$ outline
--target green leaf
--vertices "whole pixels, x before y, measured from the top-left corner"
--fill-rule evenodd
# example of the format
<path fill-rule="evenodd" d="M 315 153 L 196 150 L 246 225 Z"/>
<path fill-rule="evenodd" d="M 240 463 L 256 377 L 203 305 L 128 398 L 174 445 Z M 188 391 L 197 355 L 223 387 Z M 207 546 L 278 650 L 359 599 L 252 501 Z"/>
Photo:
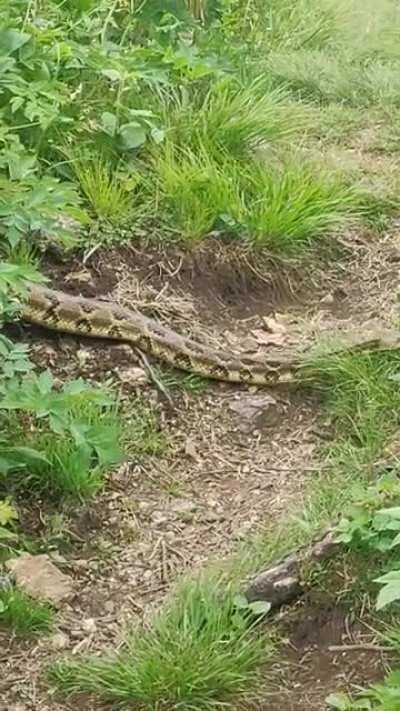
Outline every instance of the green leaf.
<path fill-rule="evenodd" d="M 249 602 L 244 594 L 237 594 L 234 598 L 235 607 L 241 610 L 246 610 L 251 612 L 255 615 L 262 615 L 266 614 L 270 611 L 271 607 L 271 603 L 267 601 L 261 601 L 263 600 Z"/>
<path fill-rule="evenodd" d="M 381 583 L 398 583 L 400 586 L 400 570 L 393 570 L 375 579 L 374 578 L 374 582 Z"/>
<path fill-rule="evenodd" d="M 7 540 L 12 541 L 10 540 L 17 541 L 18 537 L 16 533 L 0 526 L 0 540 Z M 1 613 L 1 609 L 0 607 L 0 611 Z"/>
<path fill-rule="evenodd" d="M 271 603 L 266 601 L 258 600 L 260 601 L 255 601 L 248 604 L 248 610 L 252 612 L 255 615 L 264 615 L 268 613 L 271 609 Z"/>
<path fill-rule="evenodd" d="M 17 50 L 25 44 L 30 40 L 30 35 L 19 31 L 15 29 L 11 28 L 5 28 L 0 30 L 0 55 L 7 55 L 12 53 Z"/>
<path fill-rule="evenodd" d="M 109 135 L 109 136 L 114 137 L 116 133 L 117 129 L 118 121 L 116 115 L 112 113 L 108 112 L 103 112 L 101 116 L 101 122 L 103 131 Z"/>
<path fill-rule="evenodd" d="M 392 508 L 387 508 L 378 510 L 375 514 L 384 515 L 391 518 L 396 519 L 400 519 L 400 507 L 390 507 Z"/>
<path fill-rule="evenodd" d="M 37 379 L 37 384 L 41 394 L 43 395 L 47 394 L 52 391 L 53 383 L 53 378 L 52 374 L 50 370 L 46 370 L 41 373 Z"/>
<path fill-rule="evenodd" d="M 327 704 L 338 711 L 348 711 L 351 707 L 351 700 L 345 693 L 341 693 L 330 694 L 325 700 Z"/>
<path fill-rule="evenodd" d="M 247 609 L 249 603 L 245 595 L 243 594 L 236 594 L 234 598 L 234 603 L 237 608 L 242 609 Z"/>
<path fill-rule="evenodd" d="M 37 462 L 44 463 L 48 464 L 49 462 L 47 458 L 44 454 L 37 450 L 31 447 L 23 446 L 16 446 L 12 448 L 12 452 L 21 457 L 25 459 L 27 463 L 32 462 Z"/>
<path fill-rule="evenodd" d="M 10 178 L 11 181 L 21 180 L 32 173 L 32 171 L 36 163 L 36 156 L 26 155 L 15 155 L 13 156 L 9 156 L 7 161 Z"/>
<path fill-rule="evenodd" d="M 395 601 L 400 600 L 400 577 L 399 581 L 395 583 L 390 583 L 386 585 L 381 589 L 377 598 L 376 605 L 376 610 L 380 610 Z"/>
<path fill-rule="evenodd" d="M 136 122 L 131 122 L 120 127 L 120 132 L 121 146 L 123 150 L 131 150 L 139 147 L 146 142 L 147 134 L 145 129 Z"/>
<path fill-rule="evenodd" d="M 361 699 L 354 701 L 347 695 L 343 693 L 333 693 L 328 696 L 325 700 L 326 704 L 327 704 L 338 711 L 356 711 L 356 709 L 367 711 L 369 711 L 372 709 L 371 702 L 367 699 Z"/>
<path fill-rule="evenodd" d="M 390 546 L 390 550 L 391 549 L 395 547 L 400 544 L 400 534 L 399 532 L 391 542 Z"/>
<path fill-rule="evenodd" d="M 15 520 L 18 520 L 18 513 L 14 507 L 6 500 L 0 500 L 0 525 L 5 526 L 11 523 Z"/>

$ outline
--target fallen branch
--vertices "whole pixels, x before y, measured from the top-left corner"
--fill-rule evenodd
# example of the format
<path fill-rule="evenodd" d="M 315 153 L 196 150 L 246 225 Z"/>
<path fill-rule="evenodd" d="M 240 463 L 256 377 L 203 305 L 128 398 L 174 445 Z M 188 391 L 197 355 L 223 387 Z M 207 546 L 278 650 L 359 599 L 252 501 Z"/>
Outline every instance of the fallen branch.
<path fill-rule="evenodd" d="M 250 582 L 244 594 L 248 602 L 261 601 L 268 601 L 274 609 L 290 602 L 300 596 L 304 591 L 304 585 L 302 579 L 302 571 L 305 564 L 314 564 L 327 559 L 333 555 L 341 544 L 334 540 L 335 526 L 326 531 L 322 538 L 315 542 L 309 547 L 304 547 L 291 554 L 280 563 L 258 574 Z"/>

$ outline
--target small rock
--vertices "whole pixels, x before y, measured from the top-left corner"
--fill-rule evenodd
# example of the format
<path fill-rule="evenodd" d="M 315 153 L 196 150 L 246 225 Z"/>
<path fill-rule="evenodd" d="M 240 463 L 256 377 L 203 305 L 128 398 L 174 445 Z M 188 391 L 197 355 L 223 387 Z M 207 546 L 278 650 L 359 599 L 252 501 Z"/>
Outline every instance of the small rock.
<path fill-rule="evenodd" d="M 69 638 L 66 634 L 62 632 L 58 632 L 51 637 L 49 641 L 51 647 L 55 650 L 61 650 L 67 648 L 69 644 Z"/>
<path fill-rule="evenodd" d="M 262 425 L 267 426 L 272 424 L 276 421 L 277 415 L 277 403 L 274 398 L 268 395 L 264 395 L 242 394 L 240 397 L 229 404 L 229 408 L 239 416 L 239 429 L 246 434 L 255 429 L 261 429 Z"/>
<path fill-rule="evenodd" d="M 64 229 L 78 232 L 81 228 L 81 224 L 75 219 L 69 215 L 60 213 L 56 219 L 60 226 Z"/>
<path fill-rule="evenodd" d="M 23 554 L 18 558 L 10 559 L 6 564 L 8 568 L 12 573 L 18 586 L 20 587 L 33 597 L 46 600 L 51 603 L 57 605 L 62 601 L 71 596 L 73 592 L 73 581 L 71 577 L 63 573 L 53 564 L 48 555 L 44 554 L 38 555 Z"/>
<path fill-rule="evenodd" d="M 144 369 L 137 367 L 131 367 L 124 369 L 117 369 L 117 374 L 120 380 L 125 383 L 135 386 L 146 384 L 149 382 L 148 376 Z"/>
<path fill-rule="evenodd" d="M 320 299 L 320 304 L 330 305 L 334 303 L 334 297 L 332 293 L 329 293 Z"/>
<path fill-rule="evenodd" d="M 5 591 L 11 588 L 12 584 L 10 579 L 8 575 L 6 575 L 0 574 L 0 591 Z"/>
<path fill-rule="evenodd" d="M 144 501 L 139 501 L 138 504 L 138 510 L 141 511 L 147 511 L 150 507 L 151 506 L 150 502 Z"/>

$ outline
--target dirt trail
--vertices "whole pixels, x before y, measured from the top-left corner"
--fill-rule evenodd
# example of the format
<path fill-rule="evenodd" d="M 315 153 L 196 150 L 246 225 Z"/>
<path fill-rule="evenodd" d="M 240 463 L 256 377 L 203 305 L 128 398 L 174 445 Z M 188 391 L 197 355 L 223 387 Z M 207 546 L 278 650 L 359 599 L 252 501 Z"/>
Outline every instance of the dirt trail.
<path fill-rule="evenodd" d="M 168 408 L 153 384 L 138 384 L 131 351 L 124 346 L 49 334 L 39 329 L 26 328 L 25 335 L 32 343 L 36 360 L 43 366 L 50 365 L 60 378 L 82 375 L 101 381 L 118 370 L 126 397 L 138 394 L 158 408 L 168 447 L 158 457 L 134 457 L 111 476 L 106 488 L 95 502 L 65 516 L 62 530 L 71 543 L 58 547 L 67 570 L 75 578 L 78 592 L 75 600 L 60 612 L 59 635 L 29 647 L 0 634 L 2 653 L 2 678 L 0 682 L 0 709 L 61 711 L 69 705 L 55 702 L 41 686 L 40 671 L 53 656 L 101 649 L 118 639 L 122 622 L 147 618 L 180 573 L 232 552 L 240 541 L 283 513 L 294 500 L 299 500 L 318 464 L 318 450 L 328 434 L 316 394 L 299 391 L 250 390 L 215 383 L 198 392 L 190 389 L 171 390 L 175 409 Z M 48 262 L 48 273 L 59 287 L 90 296 L 107 295 L 152 314 L 180 330 L 232 349 L 262 352 L 343 328 L 357 328 L 373 317 L 388 326 L 396 314 L 396 296 L 399 282 L 400 244 L 395 233 L 378 244 L 352 241 L 352 251 L 343 259 L 328 266 L 323 260 L 287 270 L 284 278 L 266 280 L 253 265 L 230 259 L 212 244 L 194 258 L 175 251 L 162 254 L 154 252 L 96 253 L 85 267 Z M 324 697 L 309 688 L 316 673 L 311 659 L 305 676 L 294 683 L 295 705 L 289 689 L 286 701 L 288 709 L 316 708 Z M 23 521 L 28 531 L 43 533 L 43 515 L 27 510 Z M 298 645 L 301 651 L 309 644 L 318 650 L 319 640 L 311 642 L 306 633 Z M 102 707 L 85 701 L 81 708 L 98 710 Z M 356 671 L 352 681 L 365 681 Z M 276 264 L 271 266 L 271 275 L 277 275 Z"/>

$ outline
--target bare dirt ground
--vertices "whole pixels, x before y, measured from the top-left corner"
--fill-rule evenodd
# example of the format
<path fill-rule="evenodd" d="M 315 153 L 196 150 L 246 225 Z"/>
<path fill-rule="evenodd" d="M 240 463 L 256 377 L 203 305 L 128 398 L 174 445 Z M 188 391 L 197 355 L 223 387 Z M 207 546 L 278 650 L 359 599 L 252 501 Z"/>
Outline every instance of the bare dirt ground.
<path fill-rule="evenodd" d="M 284 625 L 287 631 L 284 661 L 266 672 L 266 677 L 275 671 L 277 676 L 275 684 L 276 692 L 271 691 L 271 682 L 269 678 L 269 690 L 264 708 L 273 711 L 323 711 L 327 709 L 326 699 L 330 694 L 359 687 L 366 687 L 381 680 L 384 673 L 389 671 L 389 662 L 394 660 L 385 648 L 374 641 L 368 622 L 356 618 L 336 600 L 327 594 L 319 592 L 309 595 L 290 611 Z"/>
<path fill-rule="evenodd" d="M 206 562 L 229 555 L 237 545 L 296 502 L 318 468 L 320 446 L 330 435 L 317 394 L 293 388 L 257 390 L 215 383 L 197 391 L 186 387 L 171 388 L 172 406 L 154 384 L 132 369 L 143 366 L 127 346 L 57 335 L 27 327 L 18 335 L 31 341 L 35 359 L 63 379 L 80 375 L 102 381 L 111 376 L 120 381 L 125 399 L 139 395 L 158 412 L 160 427 L 167 443 L 158 456 L 135 454 L 110 476 L 103 493 L 87 505 L 66 511 L 57 520 L 55 508 L 22 506 L 22 523 L 28 532 L 43 537 L 57 564 L 75 579 L 76 598 L 59 611 L 57 633 L 35 644 L 19 643 L 1 630 L 0 711 L 63 711 L 71 706 L 52 697 L 43 683 L 43 669 L 57 656 L 102 650 L 120 639 L 121 629 L 146 619 L 182 571 L 196 570 Z M 95 252 L 85 263 L 65 264 L 50 258 L 46 267 L 53 284 L 71 292 L 114 299 L 153 315 L 174 328 L 218 346 L 240 351 L 270 353 L 313 340 L 317 334 L 359 327 L 371 319 L 390 325 L 396 316 L 396 301 L 399 282 L 400 242 L 395 226 L 391 235 L 377 244 L 349 236 L 352 247 L 333 264 L 321 258 L 281 269 L 270 263 L 270 277 L 264 266 L 244 262 L 239 254 L 228 260 L 223 248 L 212 243 L 190 257 L 172 249 L 166 253 L 128 249 L 117 252 Z M 310 603 L 304 607 L 288 630 L 288 660 L 290 675 L 285 674 L 283 695 L 269 697 L 261 709 L 323 709 L 325 695 L 349 683 L 366 683 L 381 676 L 385 663 L 377 653 L 368 653 L 354 662 L 354 654 L 329 651 L 328 647 L 356 638 L 357 630 L 349 627 L 342 612 L 336 606 Z M 98 711 L 102 706 L 85 699 L 77 708 Z"/>

